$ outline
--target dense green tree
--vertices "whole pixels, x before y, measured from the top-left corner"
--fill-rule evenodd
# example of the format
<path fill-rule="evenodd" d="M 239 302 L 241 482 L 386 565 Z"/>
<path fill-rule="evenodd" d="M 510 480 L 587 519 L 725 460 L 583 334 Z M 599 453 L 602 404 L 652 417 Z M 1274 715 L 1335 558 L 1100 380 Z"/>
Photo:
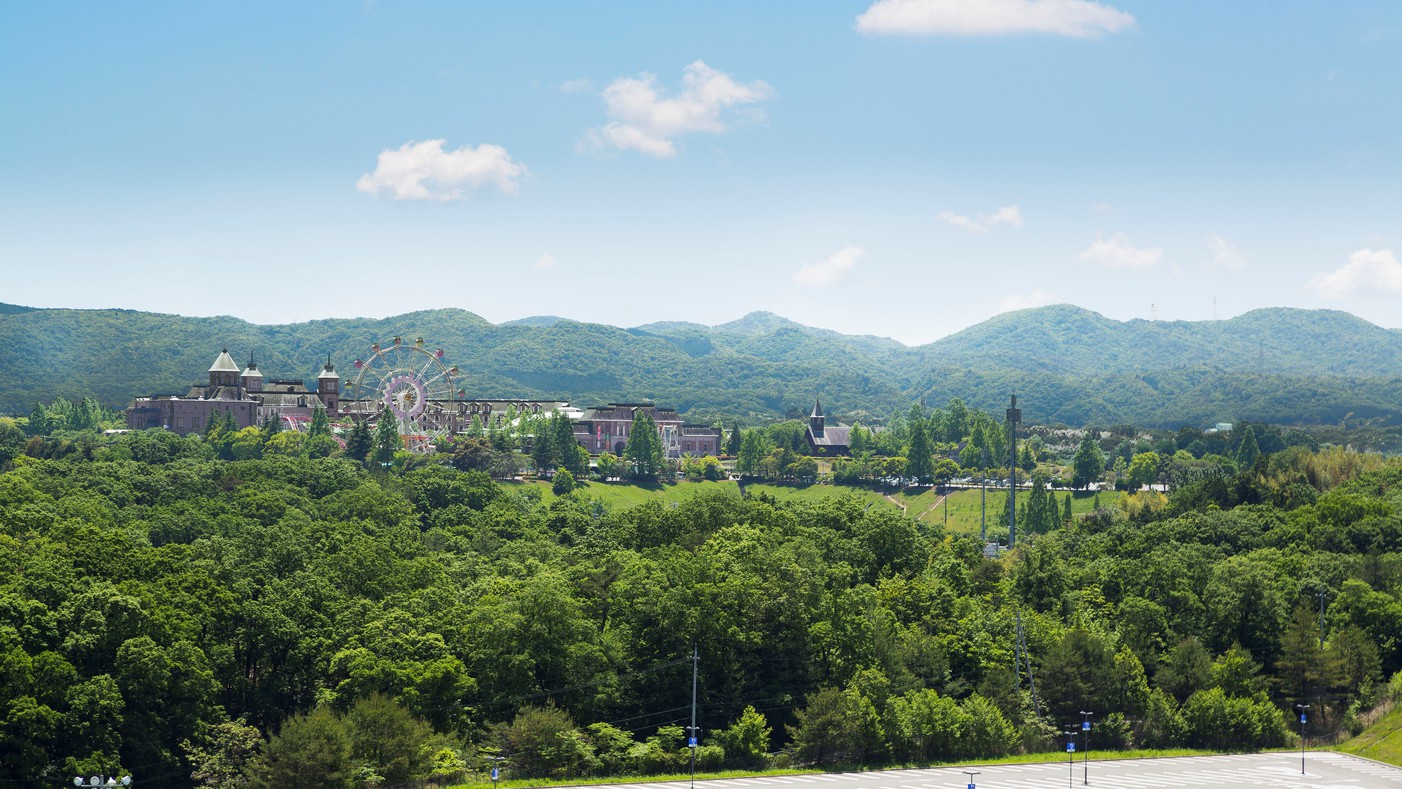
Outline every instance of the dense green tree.
<path fill-rule="evenodd" d="M 345 452 L 346 456 L 354 460 L 362 462 L 366 460 L 373 446 L 373 439 L 367 420 L 361 419 L 355 422 L 346 443 Z"/>
<path fill-rule="evenodd" d="M 732 456 L 739 456 L 742 440 L 742 434 L 738 423 L 733 423 L 732 427 L 727 436 L 727 442 L 725 452 Z"/>
<path fill-rule="evenodd" d="M 904 452 L 907 461 L 906 474 L 920 482 L 928 484 L 933 480 L 934 470 L 932 448 L 926 420 L 917 416 L 911 419 L 909 426 L 909 438 Z"/>
<path fill-rule="evenodd" d="M 1235 458 L 1237 466 L 1245 471 L 1252 468 L 1261 454 L 1254 427 L 1248 423 L 1245 428 Z"/>
<path fill-rule="evenodd" d="M 406 707 L 383 695 L 376 694 L 357 701 L 345 715 L 344 721 L 351 745 L 351 756 L 355 763 L 381 777 L 388 786 L 395 786 L 426 777 L 431 770 L 429 745 L 433 732 L 428 725 L 414 717 Z"/>
<path fill-rule="evenodd" d="M 373 452 L 370 459 L 377 466 L 385 466 L 393 460 L 395 453 L 403 449 L 398 428 L 397 420 L 390 408 L 386 406 L 382 410 L 378 419 L 374 435 Z"/>
<path fill-rule="evenodd" d="M 653 418 L 642 409 L 637 409 L 634 413 L 623 458 L 630 476 L 636 479 L 656 480 L 663 471 L 663 449 L 657 427 Z"/>
<path fill-rule="evenodd" d="M 1073 470 L 1073 487 L 1080 489 L 1085 488 L 1091 483 L 1099 479 L 1105 468 L 1104 456 L 1093 434 L 1094 431 L 1087 431 L 1079 445 L 1072 462 Z"/>
<path fill-rule="evenodd" d="M 253 786 L 263 789 L 281 789 L 294 786 L 307 789 L 346 789 L 352 785 L 353 768 L 351 739 L 344 725 L 329 708 L 319 707 L 309 713 L 292 717 L 283 723 L 278 733 L 271 737 L 252 766 Z"/>

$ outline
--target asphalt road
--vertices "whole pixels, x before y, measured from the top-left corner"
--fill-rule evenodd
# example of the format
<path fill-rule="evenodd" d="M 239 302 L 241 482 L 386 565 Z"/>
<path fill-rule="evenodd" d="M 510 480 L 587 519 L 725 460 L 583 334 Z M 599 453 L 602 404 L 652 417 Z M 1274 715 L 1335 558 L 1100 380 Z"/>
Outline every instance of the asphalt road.
<path fill-rule="evenodd" d="M 1089 785 L 1111 789 L 1175 789 L 1179 787 L 1270 787 L 1276 789 L 1298 789 L 1304 787 L 1330 787 L 1334 789 L 1402 789 L 1402 770 L 1348 755 L 1328 752 L 1308 752 L 1305 775 L 1301 775 L 1299 754 L 1280 753 L 1089 762 Z M 1082 760 L 1077 759 L 1069 782 L 1067 762 L 900 770 L 696 781 L 696 789 L 966 789 L 969 779 L 962 769 L 980 771 L 973 779 L 978 789 L 1084 789 Z M 661 782 L 630 785 L 629 789 L 687 789 L 689 782 Z"/>

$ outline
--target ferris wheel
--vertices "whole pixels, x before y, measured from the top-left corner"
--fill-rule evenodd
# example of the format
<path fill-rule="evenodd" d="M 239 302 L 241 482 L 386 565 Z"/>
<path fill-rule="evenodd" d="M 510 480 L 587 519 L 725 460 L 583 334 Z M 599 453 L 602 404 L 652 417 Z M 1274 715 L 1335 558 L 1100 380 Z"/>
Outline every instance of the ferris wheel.
<path fill-rule="evenodd" d="M 355 375 L 347 384 L 342 403 L 343 410 L 360 419 L 378 422 L 386 408 L 396 421 L 400 437 L 406 449 L 418 452 L 433 451 L 435 441 L 446 436 L 451 429 L 455 410 L 454 402 L 464 394 L 455 388 L 456 366 L 448 366 L 443 360 L 444 352 L 441 348 L 429 350 L 421 337 L 410 343 L 396 337 L 386 344 L 373 343 L 369 357 L 355 360 Z"/>

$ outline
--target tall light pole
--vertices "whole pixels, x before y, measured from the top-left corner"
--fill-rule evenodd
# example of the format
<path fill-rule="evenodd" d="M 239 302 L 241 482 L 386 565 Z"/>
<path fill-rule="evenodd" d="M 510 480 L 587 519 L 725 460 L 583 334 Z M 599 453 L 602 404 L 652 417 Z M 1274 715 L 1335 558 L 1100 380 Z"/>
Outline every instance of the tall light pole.
<path fill-rule="evenodd" d="M 1016 536 L 1016 491 L 1017 441 L 1016 437 L 1017 425 L 1020 420 L 1020 411 L 1017 407 L 1016 395 L 1011 395 L 1011 405 L 1007 410 L 1005 416 L 1009 428 L 1010 444 L 1010 470 L 1009 542 L 1008 547 L 1010 551 L 1014 547 Z"/>
<path fill-rule="evenodd" d="M 691 773 L 690 782 L 692 789 L 694 789 L 694 783 L 697 749 L 699 742 L 699 729 L 696 722 L 697 696 L 697 681 L 699 666 L 699 648 L 694 643 L 692 660 L 693 668 L 691 725 L 687 727 L 689 735 L 688 740 L 691 756 Z"/>
<path fill-rule="evenodd" d="M 981 771 L 973 770 L 963 770 L 962 772 L 968 777 L 967 784 L 967 789 L 976 789 L 974 776 L 981 774 Z"/>
<path fill-rule="evenodd" d="M 1089 711 L 1079 711 L 1083 718 L 1081 728 L 1084 738 L 1083 769 L 1083 784 L 1088 786 L 1088 755 L 1090 750 L 1091 724 L 1089 719 L 1095 714 Z"/>
<path fill-rule="evenodd" d="M 1077 732 L 1074 730 L 1068 730 L 1063 733 L 1068 737 L 1066 748 L 1068 755 L 1068 789 L 1072 788 L 1074 780 L 1074 756 L 1076 748 L 1075 743 L 1075 739 Z"/>
<path fill-rule="evenodd" d="M 981 489 L 981 541 L 986 548 L 987 543 L 986 524 L 986 475 L 988 456 L 987 446 L 983 446 L 981 450 L 980 487 Z"/>
<path fill-rule="evenodd" d="M 1294 705 L 1299 712 L 1299 719 L 1301 743 L 1301 774 L 1306 775 L 1305 764 L 1305 727 L 1307 720 L 1307 715 L 1306 711 L 1310 708 L 1310 704 L 1300 704 L 1298 703 Z"/>

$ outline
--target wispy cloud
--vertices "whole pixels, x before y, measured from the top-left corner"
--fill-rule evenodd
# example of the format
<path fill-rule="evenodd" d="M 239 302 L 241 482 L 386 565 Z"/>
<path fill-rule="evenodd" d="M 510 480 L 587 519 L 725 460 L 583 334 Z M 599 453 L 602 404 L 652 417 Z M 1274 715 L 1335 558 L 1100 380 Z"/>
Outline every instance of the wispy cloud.
<path fill-rule="evenodd" d="M 542 271 L 554 268 L 557 264 L 557 259 L 551 254 L 547 252 L 541 255 L 532 266 L 533 270 L 538 271 Z"/>
<path fill-rule="evenodd" d="M 1217 234 L 1210 234 L 1205 241 L 1206 245 L 1213 255 L 1211 267 L 1220 269 L 1239 270 L 1245 267 L 1247 263 L 1245 257 L 1241 251 Z"/>
<path fill-rule="evenodd" d="M 527 171 L 526 167 L 512 159 L 504 147 L 485 143 L 474 148 L 469 145 L 453 150 L 444 150 L 445 139 L 406 143 L 398 149 L 385 149 L 379 155 L 374 172 L 362 175 L 357 183 L 357 189 L 368 194 L 399 200 L 453 200 L 463 198 L 469 189 L 494 188 L 504 194 L 515 194 Z"/>
<path fill-rule="evenodd" d="M 1378 291 L 1390 293 L 1402 293 L 1402 267 L 1391 249 L 1360 249 L 1351 254 L 1347 263 L 1336 270 L 1318 275 L 1311 279 L 1306 287 L 1328 296 L 1345 296 L 1359 290 Z"/>
<path fill-rule="evenodd" d="M 1083 38 L 1091 38 L 1133 27 L 1136 21 L 1132 15 L 1101 3 L 1088 0 L 878 0 L 857 18 L 857 29 L 862 33 L 879 34 L 977 36 L 1040 33 Z"/>
<path fill-rule="evenodd" d="M 1154 247 L 1142 248 L 1133 246 L 1124 234 L 1117 234 L 1107 238 L 1098 235 L 1088 248 L 1079 255 L 1079 259 L 1109 268 L 1146 269 L 1151 268 L 1157 264 L 1163 255 L 1163 249 Z"/>
<path fill-rule="evenodd" d="M 999 313 L 1044 306 L 1054 303 L 1057 299 L 1055 295 L 1045 290 L 1037 289 L 1027 294 L 1015 294 L 1003 300 L 999 306 Z"/>
<path fill-rule="evenodd" d="M 835 252 L 824 260 L 806 265 L 793 275 L 793 280 L 801 284 L 817 286 L 827 286 L 841 278 L 854 267 L 860 258 L 864 256 L 864 250 L 854 245 L 849 245 Z"/>
<path fill-rule="evenodd" d="M 991 214 L 980 214 L 973 218 L 948 212 L 941 212 L 935 216 L 938 221 L 975 233 L 985 233 L 999 225 L 1007 225 L 1014 228 L 1020 228 L 1023 223 L 1023 218 L 1017 205 L 1010 205 L 999 208 Z"/>
<path fill-rule="evenodd" d="M 567 93 L 590 92 L 594 91 L 594 83 L 588 78 L 583 77 L 565 81 L 559 85 L 559 91 Z"/>
<path fill-rule="evenodd" d="M 731 127 L 738 107 L 759 104 L 774 95 L 773 89 L 762 80 L 744 83 L 697 60 L 684 68 L 682 92 L 670 98 L 660 89 L 655 75 L 646 73 L 634 78 L 619 78 L 602 91 L 607 113 L 613 120 L 605 126 L 590 131 L 585 138 L 585 147 L 633 150 L 657 157 L 671 157 L 676 155 L 676 138 L 690 133 L 722 133 Z M 751 118 L 763 117 L 758 107 L 751 107 Z"/>

